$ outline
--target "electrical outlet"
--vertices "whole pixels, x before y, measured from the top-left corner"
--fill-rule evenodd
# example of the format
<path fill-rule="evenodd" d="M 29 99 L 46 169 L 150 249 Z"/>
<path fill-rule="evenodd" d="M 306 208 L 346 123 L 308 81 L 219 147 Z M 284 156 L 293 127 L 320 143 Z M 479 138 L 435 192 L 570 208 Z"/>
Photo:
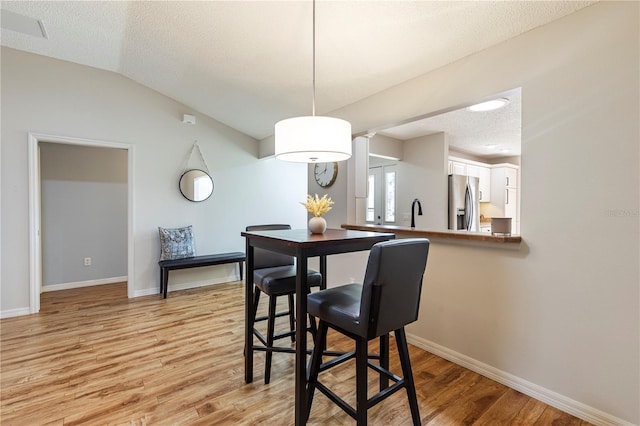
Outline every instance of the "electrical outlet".
<path fill-rule="evenodd" d="M 84 260 L 84 266 L 91 266 L 92 262 L 92 261 L 91 257 L 85 257 Z"/>

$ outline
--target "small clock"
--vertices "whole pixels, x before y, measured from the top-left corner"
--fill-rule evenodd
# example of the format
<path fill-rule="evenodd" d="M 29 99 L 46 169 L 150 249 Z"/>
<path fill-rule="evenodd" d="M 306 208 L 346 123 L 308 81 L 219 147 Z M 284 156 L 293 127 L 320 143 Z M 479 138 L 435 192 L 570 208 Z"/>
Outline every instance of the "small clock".
<path fill-rule="evenodd" d="M 315 180 L 319 186 L 326 188 L 331 186 L 335 181 L 337 177 L 338 169 L 338 162 L 330 162 L 328 163 L 316 163 L 314 166 L 314 174 Z"/>

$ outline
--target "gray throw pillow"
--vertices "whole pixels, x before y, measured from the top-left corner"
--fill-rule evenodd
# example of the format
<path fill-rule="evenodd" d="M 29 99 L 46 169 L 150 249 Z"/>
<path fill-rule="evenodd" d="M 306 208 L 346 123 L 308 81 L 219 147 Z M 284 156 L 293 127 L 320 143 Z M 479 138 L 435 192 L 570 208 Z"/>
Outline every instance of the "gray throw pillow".
<path fill-rule="evenodd" d="M 166 228 L 158 227 L 161 245 L 161 253 L 160 260 L 168 260 L 186 258 L 195 256 L 195 251 L 192 227 L 190 224 L 189 226 L 180 228 Z"/>

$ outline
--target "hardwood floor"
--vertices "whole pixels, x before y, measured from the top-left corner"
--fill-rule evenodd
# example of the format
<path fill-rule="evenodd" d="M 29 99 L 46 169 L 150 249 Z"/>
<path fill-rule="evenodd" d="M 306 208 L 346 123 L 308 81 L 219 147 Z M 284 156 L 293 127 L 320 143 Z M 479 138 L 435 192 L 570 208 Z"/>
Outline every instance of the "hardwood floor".
<path fill-rule="evenodd" d="M 287 425 L 293 423 L 293 354 L 274 354 L 270 385 L 262 384 L 264 354 L 256 353 L 254 382 L 245 385 L 243 367 L 243 283 L 236 282 L 189 290 L 171 292 L 166 300 L 156 296 L 126 299 L 126 283 L 44 293 L 39 314 L 1 320 L 0 421 L 1 425 L 105 425 L 120 424 L 143 425 Z M 411 345 L 410 350 L 423 425 L 588 425 L 583 421 Z M 400 425 L 411 424 L 405 391 L 401 391 L 369 411 L 369 423 L 375 425 Z M 322 395 L 317 392 L 308 424 L 337 425 L 356 423 Z M 348 363 L 323 374 L 323 381 L 352 403 L 355 399 L 354 365 Z M 330 333 L 329 348 L 349 349 L 350 341 Z M 392 338 L 391 366 L 394 371 L 400 371 L 394 342 Z M 372 373 L 369 388 L 375 390 L 376 378 Z"/>

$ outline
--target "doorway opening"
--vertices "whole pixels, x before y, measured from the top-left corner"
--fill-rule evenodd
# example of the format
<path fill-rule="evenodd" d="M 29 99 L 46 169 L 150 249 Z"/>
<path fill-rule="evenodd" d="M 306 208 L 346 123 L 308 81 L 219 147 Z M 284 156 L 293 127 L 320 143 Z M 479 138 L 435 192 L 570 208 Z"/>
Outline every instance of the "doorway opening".
<path fill-rule="evenodd" d="M 368 177 L 366 205 L 366 222 L 371 224 L 380 225 L 396 225 L 396 210 L 397 206 L 396 193 L 396 166 L 394 162 L 375 158 L 376 162 L 370 160 L 370 164 Z"/>
<path fill-rule="evenodd" d="M 126 253 L 123 260 L 126 264 L 126 277 L 117 277 L 127 279 L 127 297 L 131 298 L 134 294 L 133 271 L 133 145 L 111 142 L 82 139 L 30 133 L 29 138 L 29 191 L 30 253 L 30 313 L 36 313 L 40 311 L 40 295 L 43 290 L 43 195 L 41 151 L 43 147 L 63 147 L 58 143 L 82 150 L 82 148 L 103 148 L 121 150 L 126 151 L 126 207 L 126 217 L 123 221 L 126 225 Z M 79 260 L 84 261 L 84 266 L 91 266 L 93 259 L 89 256 Z M 84 284 L 89 285 L 105 284 L 105 282 L 87 280 Z"/>

